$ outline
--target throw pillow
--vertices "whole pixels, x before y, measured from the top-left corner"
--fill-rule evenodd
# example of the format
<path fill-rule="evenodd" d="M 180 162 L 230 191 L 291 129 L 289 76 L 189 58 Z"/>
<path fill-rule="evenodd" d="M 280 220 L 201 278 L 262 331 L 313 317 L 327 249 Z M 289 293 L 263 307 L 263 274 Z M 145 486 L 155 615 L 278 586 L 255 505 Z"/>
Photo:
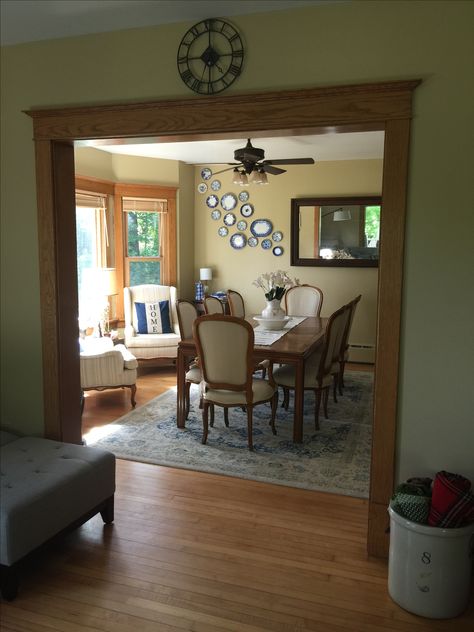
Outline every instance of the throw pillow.
<path fill-rule="evenodd" d="M 135 302 L 135 306 L 138 324 L 138 333 L 142 334 L 173 333 L 171 325 L 169 310 L 169 301 L 165 300 L 151 303 L 147 303 Z"/>

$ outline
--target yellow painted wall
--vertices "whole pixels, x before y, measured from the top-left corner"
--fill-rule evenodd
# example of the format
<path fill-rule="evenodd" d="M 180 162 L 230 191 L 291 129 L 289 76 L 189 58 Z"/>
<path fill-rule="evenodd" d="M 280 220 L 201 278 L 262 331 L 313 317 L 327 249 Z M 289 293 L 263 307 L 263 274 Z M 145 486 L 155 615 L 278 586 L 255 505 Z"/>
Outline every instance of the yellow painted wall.
<path fill-rule="evenodd" d="M 289 11 L 238 17 L 231 20 L 242 32 L 247 50 L 243 73 L 229 89 L 228 94 L 416 78 L 424 79 L 415 94 L 410 159 L 403 299 L 397 466 L 400 479 L 410 475 L 432 475 L 439 469 L 458 471 L 474 479 L 472 411 L 474 407 L 471 373 L 474 350 L 471 336 L 473 306 L 472 283 L 473 255 L 472 123 L 474 39 L 472 33 L 474 2 L 455 1 L 391 1 L 335 3 Z M 184 86 L 176 70 L 176 50 L 189 23 L 12 46 L 2 49 L 1 62 L 1 318 L 1 359 L 2 423 L 24 432 L 43 433 L 41 345 L 34 151 L 31 121 L 22 111 L 36 107 L 101 104 L 180 97 L 198 98 Z M 201 251 L 196 255 L 194 274 L 201 261 Z M 237 275 L 226 279 L 226 283 L 238 282 Z"/>
<path fill-rule="evenodd" d="M 353 325 L 352 341 L 365 344 L 375 344 L 376 313 L 378 268 L 352 268 L 290 267 L 290 198 L 325 196 L 378 195 L 382 191 L 382 160 L 345 161 L 318 162 L 314 165 L 287 166 L 287 173 L 276 176 L 268 175 L 269 185 L 250 185 L 245 189 L 250 193 L 249 201 L 254 207 L 254 214 L 246 220 L 248 225 L 243 234 L 251 237 L 250 224 L 254 219 L 263 218 L 270 220 L 274 229 L 283 232 L 283 239 L 279 244 L 285 252 L 277 258 L 271 251 L 262 249 L 260 244 L 254 248 L 247 246 L 239 251 L 230 246 L 230 236 L 238 231 L 235 225 L 229 229 L 229 236 L 223 237 L 218 236 L 218 228 L 224 225 L 222 206 L 218 207 L 222 214 L 221 220 L 213 220 L 205 201 L 212 190 L 202 194 L 198 192 L 197 185 L 201 182 L 200 169 L 196 169 L 195 180 L 195 269 L 196 279 L 200 267 L 212 266 L 213 273 L 212 290 L 235 288 L 245 297 L 247 313 L 259 314 L 265 305 L 263 291 L 252 285 L 252 281 L 261 273 L 279 269 L 285 270 L 294 278 L 322 289 L 324 296 L 322 315 L 327 316 L 359 293 L 363 294 Z M 232 183 L 232 170 L 215 176 L 222 184 L 219 196 L 232 191 L 237 197 L 242 188 Z M 239 202 L 233 212 L 237 221 L 246 219 L 239 212 L 243 203 Z M 264 142 L 260 142 L 258 146 L 264 146 Z"/>

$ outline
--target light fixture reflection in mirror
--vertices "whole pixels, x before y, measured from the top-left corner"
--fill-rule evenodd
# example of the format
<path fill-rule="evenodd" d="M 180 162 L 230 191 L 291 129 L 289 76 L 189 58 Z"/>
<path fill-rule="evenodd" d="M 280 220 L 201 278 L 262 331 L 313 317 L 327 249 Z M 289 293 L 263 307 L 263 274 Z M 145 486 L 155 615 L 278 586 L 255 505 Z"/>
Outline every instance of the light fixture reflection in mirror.
<path fill-rule="evenodd" d="M 378 265 L 380 230 L 381 197 L 356 197 L 352 198 L 311 198 L 291 199 L 291 265 L 319 266 L 374 267 Z"/>

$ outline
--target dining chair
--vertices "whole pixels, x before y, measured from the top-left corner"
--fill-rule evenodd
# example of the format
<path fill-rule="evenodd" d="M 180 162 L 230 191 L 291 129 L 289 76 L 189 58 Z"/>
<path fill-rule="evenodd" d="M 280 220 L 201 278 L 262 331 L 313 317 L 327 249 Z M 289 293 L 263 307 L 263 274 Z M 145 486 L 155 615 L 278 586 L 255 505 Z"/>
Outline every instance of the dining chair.
<path fill-rule="evenodd" d="M 243 319 L 227 315 L 215 314 L 203 316 L 194 321 L 193 330 L 203 377 L 201 388 L 203 407 L 202 417 L 203 421 L 203 430 L 202 443 L 206 444 L 209 428 L 208 417 L 209 407 L 214 405 L 224 407 L 224 423 L 228 426 L 228 409 L 235 407 L 244 408 L 247 415 L 248 448 L 253 451 L 253 407 L 271 401 L 271 416 L 270 423 L 273 434 L 276 435 L 275 420 L 278 393 L 270 368 L 268 380 L 254 379 L 252 375 L 254 368 L 254 332 L 252 326 Z"/>
<path fill-rule="evenodd" d="M 192 302 L 185 300 L 178 300 L 176 304 L 176 308 L 181 339 L 191 339 L 193 336 L 193 324 L 198 316 L 198 312 L 195 306 Z M 196 359 L 188 364 L 185 375 L 185 419 L 188 419 L 190 407 L 190 392 L 191 384 L 199 385 L 202 379 L 202 373 Z"/>
<path fill-rule="evenodd" d="M 225 308 L 223 302 L 219 299 L 213 296 L 205 296 L 203 303 L 205 314 L 209 315 L 212 314 L 224 314 Z"/>
<path fill-rule="evenodd" d="M 329 318 L 322 344 L 319 351 L 315 353 L 305 365 L 304 382 L 304 390 L 311 390 L 315 392 L 315 429 L 319 430 L 319 414 L 321 399 L 323 399 L 324 412 L 326 419 L 328 415 L 327 408 L 329 390 L 334 381 L 333 373 L 334 367 L 338 366 L 340 342 L 348 314 L 348 306 L 345 305 L 333 313 Z M 273 371 L 273 378 L 277 386 L 282 386 L 284 393 L 283 405 L 287 410 L 289 403 L 289 391 L 295 388 L 295 368 L 291 365 L 283 365 Z"/>
<path fill-rule="evenodd" d="M 229 289 L 226 294 L 230 312 L 230 315 L 245 319 L 246 313 L 244 300 L 242 296 L 239 292 Z M 254 368 L 254 372 L 258 371 L 262 371 L 261 377 L 265 379 L 270 362 L 267 358 L 256 363 Z"/>
<path fill-rule="evenodd" d="M 357 306 L 361 299 L 362 294 L 360 294 L 350 302 L 350 313 L 347 320 L 346 327 L 341 342 L 339 362 L 340 366 L 338 376 L 338 389 L 340 394 L 343 395 L 344 379 L 343 381 L 345 365 L 349 357 L 349 338 Z"/>
<path fill-rule="evenodd" d="M 323 301 L 323 292 L 317 287 L 305 284 L 294 286 L 288 289 L 285 294 L 285 311 L 288 316 L 294 316 L 319 317 Z"/>

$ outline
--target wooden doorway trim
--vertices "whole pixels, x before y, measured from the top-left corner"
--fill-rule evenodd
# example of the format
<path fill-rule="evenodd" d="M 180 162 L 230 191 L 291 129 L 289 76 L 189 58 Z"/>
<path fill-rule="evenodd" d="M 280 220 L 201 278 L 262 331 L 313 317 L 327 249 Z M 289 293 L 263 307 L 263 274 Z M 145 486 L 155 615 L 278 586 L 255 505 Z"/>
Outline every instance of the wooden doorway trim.
<path fill-rule="evenodd" d="M 77 350 L 77 316 L 74 208 L 74 178 L 73 141 L 92 139 L 158 139 L 168 141 L 261 136 L 267 134 L 293 135 L 313 133 L 384 130 L 385 136 L 382 197 L 383 203 L 377 320 L 374 426 L 369 506 L 368 553 L 386 557 L 388 548 L 387 525 L 387 505 L 393 489 L 394 476 L 400 334 L 400 323 L 409 136 L 413 92 L 420 80 L 405 81 L 252 94 L 224 97 L 209 97 L 116 105 L 37 110 L 26 112 L 33 118 L 35 143 L 39 223 L 40 281 L 43 352 L 45 432 L 47 437 L 73 442 L 81 441 L 79 361 Z"/>

